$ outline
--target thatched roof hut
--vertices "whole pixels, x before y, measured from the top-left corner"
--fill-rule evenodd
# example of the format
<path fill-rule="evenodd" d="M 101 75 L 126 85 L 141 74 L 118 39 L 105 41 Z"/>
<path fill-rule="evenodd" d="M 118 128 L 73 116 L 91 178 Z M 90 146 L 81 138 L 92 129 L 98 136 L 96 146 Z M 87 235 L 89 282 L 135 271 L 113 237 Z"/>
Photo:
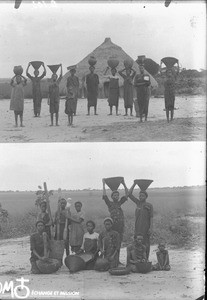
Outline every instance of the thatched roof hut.
<path fill-rule="evenodd" d="M 99 85 L 99 98 L 103 98 L 107 97 L 106 86 L 107 88 L 107 80 L 104 76 L 104 72 L 107 66 L 108 66 L 107 61 L 110 56 L 115 56 L 119 60 L 119 64 L 117 68 L 119 70 L 125 68 L 123 63 L 125 59 L 131 59 L 134 61 L 133 68 L 139 74 L 139 67 L 137 63 L 119 46 L 113 43 L 110 38 L 106 38 L 104 42 L 77 64 L 77 70 L 76 74 L 79 78 L 81 88 L 80 92 L 83 97 L 85 93 L 85 77 L 89 72 L 89 67 L 88 60 L 90 56 L 94 56 L 97 60 L 95 67 L 95 73 L 97 73 L 99 77 L 100 84 Z M 65 89 L 66 85 L 67 77 L 71 74 L 68 71 L 64 76 L 61 82 L 61 90 Z M 158 85 L 155 79 L 146 71 L 146 73 L 150 75 L 152 88 L 156 88 Z M 120 76 L 120 87 L 124 86 L 123 85 L 123 80 Z M 122 87 L 120 91 L 122 95 Z"/>

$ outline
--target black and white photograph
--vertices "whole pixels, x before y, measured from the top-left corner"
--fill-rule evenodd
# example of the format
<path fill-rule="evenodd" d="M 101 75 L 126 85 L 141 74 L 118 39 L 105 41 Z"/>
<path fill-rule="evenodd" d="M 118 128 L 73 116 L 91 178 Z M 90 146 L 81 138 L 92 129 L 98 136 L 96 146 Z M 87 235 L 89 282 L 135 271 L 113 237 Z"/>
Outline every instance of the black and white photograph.
<path fill-rule="evenodd" d="M 0 2 L 0 231 L 0 300 L 9 299 L 132 300 L 140 299 L 173 300 L 204 300 L 205 289 L 206 211 L 206 7 L 205 1 L 177 1 L 173 0 L 147 1 L 71 1 L 48 0 L 44 1 L 15 0 Z"/>

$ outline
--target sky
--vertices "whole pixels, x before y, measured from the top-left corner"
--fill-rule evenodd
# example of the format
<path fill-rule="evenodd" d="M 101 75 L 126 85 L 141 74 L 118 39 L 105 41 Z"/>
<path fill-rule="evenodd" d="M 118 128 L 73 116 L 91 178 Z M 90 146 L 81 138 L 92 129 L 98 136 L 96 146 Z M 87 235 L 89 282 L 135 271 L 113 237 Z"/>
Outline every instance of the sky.
<path fill-rule="evenodd" d="M 86 188 L 97 189 L 102 189 L 102 178 L 118 176 L 123 176 L 128 187 L 132 185 L 134 179 L 150 179 L 154 180 L 150 187 L 165 187 L 182 186 L 205 185 L 205 142 L 159 142 L 155 143 L 151 142 L 141 143 L 56 143 L 18 144 L 0 144 L 0 191 L 11 190 L 37 190 L 38 185 L 42 185 L 46 181 L 49 189 L 55 190 L 59 188 L 66 189 L 82 189 Z"/>
<path fill-rule="evenodd" d="M 110 37 L 113 42 L 123 48 L 132 58 L 136 59 L 138 55 L 145 55 L 159 63 L 161 58 L 168 56 L 173 56 L 179 59 L 182 67 L 189 69 L 206 69 L 206 14 L 205 1 L 194 1 L 182 3 L 174 0 L 167 9 L 162 1 L 139 2 L 97 3 L 92 2 L 82 3 L 54 2 L 34 1 L 30 3 L 23 1 L 19 9 L 14 9 L 14 1 L 0 3 L 0 78 L 5 78 L 13 76 L 13 65 L 22 65 L 25 69 L 29 61 L 40 60 L 48 64 L 62 63 L 65 73 L 67 66 L 77 63 L 102 43 L 106 37 Z"/>

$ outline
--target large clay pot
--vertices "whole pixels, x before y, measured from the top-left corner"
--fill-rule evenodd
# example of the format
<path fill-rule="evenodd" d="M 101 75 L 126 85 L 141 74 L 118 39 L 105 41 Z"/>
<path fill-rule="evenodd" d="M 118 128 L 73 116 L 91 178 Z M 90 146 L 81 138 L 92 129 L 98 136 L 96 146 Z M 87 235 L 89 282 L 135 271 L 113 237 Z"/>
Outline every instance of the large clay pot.
<path fill-rule="evenodd" d="M 161 59 L 161 62 L 165 64 L 168 69 L 173 68 L 173 66 L 177 63 L 178 65 L 178 59 L 177 59 L 173 57 L 165 57 Z"/>
<path fill-rule="evenodd" d="M 70 255 L 65 258 L 65 264 L 71 273 L 74 273 L 85 269 L 86 265 L 85 261 L 78 255 Z"/>
<path fill-rule="evenodd" d="M 139 55 L 136 61 L 140 66 L 140 64 L 143 65 L 144 64 L 146 56 L 145 58 L 145 55 L 141 55 L 140 57 Z"/>
<path fill-rule="evenodd" d="M 30 62 L 34 69 L 37 70 L 40 68 L 43 63 L 42 61 L 33 61 L 31 62 Z"/>
<path fill-rule="evenodd" d="M 109 178 L 105 178 L 105 182 L 109 188 L 113 191 L 117 190 L 119 187 L 121 183 L 124 178 L 125 177 L 113 177 Z"/>
<path fill-rule="evenodd" d="M 64 252 L 64 241 L 62 240 L 50 240 L 50 248 L 51 246 L 50 258 L 61 260 L 62 260 Z"/>
<path fill-rule="evenodd" d="M 45 260 L 37 260 L 36 265 L 37 263 L 37 266 L 41 273 L 46 274 L 50 274 L 56 272 L 60 268 L 60 264 L 58 260 L 57 259 L 53 259 L 49 258 Z"/>
<path fill-rule="evenodd" d="M 109 270 L 110 266 L 109 261 L 107 259 L 103 258 L 98 258 L 96 261 L 94 268 L 94 270 L 102 272 L 107 271 Z"/>
<path fill-rule="evenodd" d="M 14 67 L 13 71 L 15 75 L 22 75 L 23 71 L 23 70 L 22 66 L 18 65 L 20 66 L 14 66 Z"/>
<path fill-rule="evenodd" d="M 59 64 L 57 65 L 48 65 L 49 69 L 51 70 L 53 74 L 57 74 L 56 73 L 61 65 Z"/>
<path fill-rule="evenodd" d="M 94 56 L 90 56 L 90 59 L 89 57 L 88 62 L 90 66 L 94 66 L 97 62 L 96 58 Z"/>
<path fill-rule="evenodd" d="M 129 59 L 125 59 L 127 60 L 124 60 L 124 65 L 126 69 L 131 69 L 133 65 L 133 60 Z"/>
<path fill-rule="evenodd" d="M 154 180 L 141 179 L 137 179 L 133 181 L 138 185 L 141 190 L 141 191 L 145 191 L 150 185 L 153 181 Z"/>
<path fill-rule="evenodd" d="M 112 69 L 117 67 L 119 63 L 119 60 L 115 57 L 110 57 L 107 62 L 109 67 L 112 68 Z"/>
<path fill-rule="evenodd" d="M 138 273 L 142 273 L 144 274 L 150 272 L 152 268 L 152 263 L 150 262 L 140 262 L 135 264 L 136 266 L 136 268 Z"/>

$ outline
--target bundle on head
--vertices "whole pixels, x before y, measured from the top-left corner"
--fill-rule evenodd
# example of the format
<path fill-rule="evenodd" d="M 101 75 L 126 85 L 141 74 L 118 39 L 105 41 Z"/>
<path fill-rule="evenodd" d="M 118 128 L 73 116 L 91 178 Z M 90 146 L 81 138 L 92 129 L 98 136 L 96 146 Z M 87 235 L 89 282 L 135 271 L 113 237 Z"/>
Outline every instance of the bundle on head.
<path fill-rule="evenodd" d="M 46 274 L 50 274 L 56 272 L 60 267 L 61 266 L 59 261 L 57 259 L 53 259 L 49 258 L 48 259 L 42 260 L 37 260 L 36 265 L 37 263 L 37 266 L 41 273 Z"/>

